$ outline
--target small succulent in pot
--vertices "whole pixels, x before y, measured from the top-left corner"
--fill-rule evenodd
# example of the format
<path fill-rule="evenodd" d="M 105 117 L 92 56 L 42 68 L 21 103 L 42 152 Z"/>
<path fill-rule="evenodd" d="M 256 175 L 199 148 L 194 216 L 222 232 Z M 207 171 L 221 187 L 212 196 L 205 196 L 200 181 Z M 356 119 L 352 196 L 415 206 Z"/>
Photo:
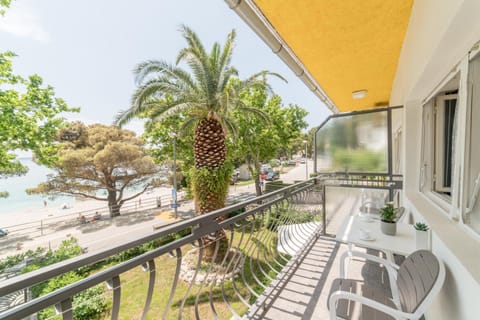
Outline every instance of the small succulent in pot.
<path fill-rule="evenodd" d="M 429 229 L 429 228 L 425 223 L 417 222 L 414 226 L 415 229 L 421 231 L 428 231 Z"/>
<path fill-rule="evenodd" d="M 429 227 L 424 223 L 418 222 L 414 224 L 416 239 L 416 248 L 419 249 L 430 250 L 431 246 L 430 236 L 429 231 L 428 233 Z"/>

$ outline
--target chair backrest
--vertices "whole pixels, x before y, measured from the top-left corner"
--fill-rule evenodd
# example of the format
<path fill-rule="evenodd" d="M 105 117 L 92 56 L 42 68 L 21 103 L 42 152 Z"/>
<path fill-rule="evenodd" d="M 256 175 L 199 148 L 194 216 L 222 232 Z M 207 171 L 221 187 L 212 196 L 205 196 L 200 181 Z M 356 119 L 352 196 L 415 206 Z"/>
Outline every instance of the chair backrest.
<path fill-rule="evenodd" d="M 397 285 L 399 292 L 399 297 L 402 311 L 410 313 L 415 313 L 419 311 L 423 312 L 426 307 L 430 302 L 429 300 L 433 298 L 442 287 L 445 275 L 443 264 L 437 258 L 434 254 L 429 251 L 424 250 L 420 250 L 409 255 L 401 265 L 398 272 L 397 281 Z"/>

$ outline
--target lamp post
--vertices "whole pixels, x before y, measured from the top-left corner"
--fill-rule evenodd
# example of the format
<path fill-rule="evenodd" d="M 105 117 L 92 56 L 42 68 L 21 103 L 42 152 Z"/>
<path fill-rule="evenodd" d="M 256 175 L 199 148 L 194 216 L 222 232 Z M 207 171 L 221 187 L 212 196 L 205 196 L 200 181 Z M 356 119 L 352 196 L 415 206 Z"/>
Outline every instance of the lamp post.
<path fill-rule="evenodd" d="M 306 173 L 306 180 L 308 180 L 308 157 L 307 150 L 308 152 L 307 145 L 308 147 L 308 142 L 307 140 L 303 140 L 303 141 L 305 144 L 305 157 Z"/>
<path fill-rule="evenodd" d="M 176 161 L 176 141 L 177 135 L 174 133 L 170 133 L 169 136 L 174 139 L 173 140 L 173 185 L 172 194 L 173 202 L 174 214 L 175 220 L 178 216 L 178 212 L 177 195 L 177 190 Z"/>

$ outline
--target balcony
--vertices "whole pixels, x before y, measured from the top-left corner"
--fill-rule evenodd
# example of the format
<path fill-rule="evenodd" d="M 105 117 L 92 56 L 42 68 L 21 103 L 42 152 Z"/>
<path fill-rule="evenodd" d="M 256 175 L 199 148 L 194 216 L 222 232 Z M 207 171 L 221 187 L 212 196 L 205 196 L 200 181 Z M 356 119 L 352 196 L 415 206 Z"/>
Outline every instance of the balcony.
<path fill-rule="evenodd" d="M 100 293 L 106 309 L 100 318 L 124 319 L 162 319 L 179 318 L 192 319 L 269 318 L 284 319 L 311 318 L 327 318 L 326 301 L 330 282 L 338 273 L 338 257 L 345 247 L 335 241 L 332 235 L 345 216 L 357 210 L 361 196 L 358 190 L 375 189 L 384 195 L 401 187 L 401 181 L 384 176 L 329 174 L 317 177 L 211 213 L 165 227 L 150 235 L 136 239 L 131 239 L 106 250 L 90 253 L 0 282 L 0 294 L 4 303 L 0 319 L 22 319 L 41 314 L 41 318 L 78 319 L 82 304 L 98 302 L 85 300 L 83 293 L 95 287 Z M 47 294 L 32 298 L 35 286 L 48 280 L 83 269 L 84 278 Z M 151 250 L 117 264 L 104 262 L 135 247 L 153 243 Z M 370 266 L 367 271 L 350 271 L 367 277 L 372 271 Z M 343 190 L 344 201 L 337 200 L 339 190 Z M 9 306 L 5 301 L 12 301 Z"/>

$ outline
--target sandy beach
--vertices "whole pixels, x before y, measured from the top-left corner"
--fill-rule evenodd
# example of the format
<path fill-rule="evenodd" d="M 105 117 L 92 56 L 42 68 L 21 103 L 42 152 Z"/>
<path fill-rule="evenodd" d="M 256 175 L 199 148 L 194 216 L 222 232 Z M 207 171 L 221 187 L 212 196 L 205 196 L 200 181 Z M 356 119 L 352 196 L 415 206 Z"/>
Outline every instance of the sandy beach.
<path fill-rule="evenodd" d="M 0 214 L 0 228 L 9 230 L 9 234 L 5 237 L 0 239 L 0 259 L 12 254 L 16 254 L 30 250 L 34 250 L 38 247 L 55 248 L 66 238 L 75 237 L 86 251 L 90 252 L 114 246 L 127 239 L 132 239 L 156 232 L 161 226 L 175 222 L 174 211 L 170 208 L 171 198 L 171 187 L 162 187 L 153 190 L 127 202 L 121 207 L 121 216 L 111 219 L 106 202 L 94 200 L 76 200 L 68 209 L 62 209 L 61 204 L 55 206 L 48 204 L 45 208 L 40 201 L 40 208 L 20 211 L 14 211 L 10 214 Z M 230 186 L 229 196 L 236 202 L 248 199 L 255 195 L 255 188 L 253 184 L 239 186 Z M 183 195 L 179 193 L 178 198 L 180 205 L 177 220 L 187 219 L 194 215 L 193 201 L 182 201 Z M 300 165 L 281 175 L 281 180 L 290 183 L 297 180 L 302 180 L 305 174 L 305 166 Z M 101 216 L 100 220 L 93 220 L 96 210 Z M 87 218 L 86 223 L 81 223 L 80 217 L 82 214 Z"/>
<path fill-rule="evenodd" d="M 72 199 L 68 204 L 68 208 L 62 209 L 63 203 L 53 205 L 47 202 L 47 205 L 42 207 L 40 203 L 39 208 L 33 208 L 0 214 L 0 228 L 4 229 L 8 229 L 9 227 L 27 223 L 39 222 L 42 220 L 60 220 L 61 217 L 69 218 L 84 212 L 94 213 L 96 211 L 104 213 L 108 211 L 108 206 L 106 201 L 102 201 L 91 199 L 80 200 L 76 199 Z M 159 187 L 125 203 L 123 207 L 128 208 L 138 206 L 140 198 L 140 207 L 143 201 L 144 205 L 154 200 L 158 197 L 165 199 L 171 196 L 171 188 L 165 187 Z"/>

